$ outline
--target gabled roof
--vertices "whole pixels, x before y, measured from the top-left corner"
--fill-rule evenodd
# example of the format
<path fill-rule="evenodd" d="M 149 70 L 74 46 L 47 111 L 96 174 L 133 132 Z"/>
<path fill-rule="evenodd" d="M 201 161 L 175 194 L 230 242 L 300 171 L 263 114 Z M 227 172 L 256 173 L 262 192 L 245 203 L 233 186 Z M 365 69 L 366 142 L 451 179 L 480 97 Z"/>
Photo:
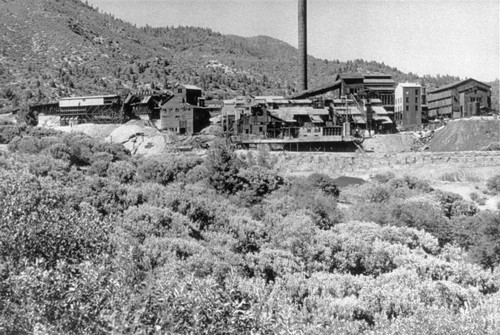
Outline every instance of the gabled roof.
<path fill-rule="evenodd" d="M 447 85 L 442 86 L 436 89 L 430 91 L 427 93 L 434 93 L 451 89 L 458 87 L 472 81 L 476 82 L 481 85 L 485 86 L 490 89 L 491 89 L 491 86 L 481 82 L 472 78 L 471 78 L 464 80 L 455 82 Z"/>

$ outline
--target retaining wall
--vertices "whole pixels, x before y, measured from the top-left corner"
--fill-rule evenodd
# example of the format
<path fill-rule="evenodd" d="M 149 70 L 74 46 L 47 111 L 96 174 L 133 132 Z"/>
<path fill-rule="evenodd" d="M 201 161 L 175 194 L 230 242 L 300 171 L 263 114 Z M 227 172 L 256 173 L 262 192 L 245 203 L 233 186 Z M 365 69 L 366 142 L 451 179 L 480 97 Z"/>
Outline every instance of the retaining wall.
<path fill-rule="evenodd" d="M 276 167 L 282 174 L 306 174 L 314 172 L 324 173 L 330 175 L 367 175 L 385 171 L 426 170 L 444 173 L 448 170 L 470 170 L 485 167 L 497 167 L 500 174 L 500 152 L 488 151 L 473 151 L 469 152 L 420 152 L 398 153 L 296 153 L 285 152 L 273 154 L 277 162 Z"/>

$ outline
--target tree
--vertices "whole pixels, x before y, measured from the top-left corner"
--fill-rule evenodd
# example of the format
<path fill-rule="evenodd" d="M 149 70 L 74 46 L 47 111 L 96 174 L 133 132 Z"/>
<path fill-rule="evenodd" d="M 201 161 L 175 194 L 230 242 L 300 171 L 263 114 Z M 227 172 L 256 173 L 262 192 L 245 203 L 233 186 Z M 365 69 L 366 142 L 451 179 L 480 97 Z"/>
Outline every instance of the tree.
<path fill-rule="evenodd" d="M 234 194 L 242 188 L 242 183 L 241 179 L 238 175 L 239 167 L 241 164 L 227 141 L 223 139 L 216 139 L 213 143 L 207 153 L 207 157 L 205 161 L 205 165 L 207 169 L 209 183 L 214 189 L 221 193 L 230 194 Z"/>

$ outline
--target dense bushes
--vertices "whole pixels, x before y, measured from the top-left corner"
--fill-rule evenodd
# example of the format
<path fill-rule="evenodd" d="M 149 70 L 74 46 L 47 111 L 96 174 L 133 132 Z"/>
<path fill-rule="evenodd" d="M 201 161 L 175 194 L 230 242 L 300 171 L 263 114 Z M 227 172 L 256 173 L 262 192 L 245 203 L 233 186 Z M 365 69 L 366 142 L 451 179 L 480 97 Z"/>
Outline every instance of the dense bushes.
<path fill-rule="evenodd" d="M 496 175 L 496 176 L 490 178 L 487 182 L 487 188 L 491 191 L 497 194 L 500 194 L 500 175 Z"/>
<path fill-rule="evenodd" d="M 186 175 L 191 170 L 202 163 L 202 161 L 199 157 L 193 156 L 182 156 L 176 155 L 174 156 L 169 156 L 161 158 L 157 158 L 155 157 L 142 160 L 138 167 L 137 172 L 138 178 L 143 181 L 155 182 L 164 185 L 165 185 L 179 179 L 181 181 L 186 180 Z"/>
<path fill-rule="evenodd" d="M 46 265 L 54 265 L 59 261 L 64 261 L 68 263 L 79 263 L 84 260 L 94 258 L 106 252 L 110 247 L 108 240 L 108 232 L 111 228 L 111 224 L 108 219 L 101 218 L 93 207 L 82 204 L 78 210 L 64 205 L 65 201 L 61 193 L 57 188 L 48 188 L 41 185 L 32 175 L 21 173 L 6 173 L 2 171 L 0 175 L 0 182 L 5 185 L 0 189 L 0 225 L 2 234 L 0 236 L 0 259 L 6 260 L 12 265 L 27 260 L 33 262 L 40 258 Z"/>
<path fill-rule="evenodd" d="M 461 197 L 432 190 L 427 183 L 410 177 L 379 176 L 376 181 L 339 190 L 329 176 L 316 174 L 306 177 L 283 178 L 275 171 L 268 151 L 242 161 L 223 141 L 215 144 L 204 159 L 197 156 L 172 154 L 157 157 L 132 159 L 120 146 L 99 144 L 82 135 L 31 133 L 11 142 L 12 152 L 0 157 L 0 333 L 95 334 L 213 333 L 402 334 L 495 333 L 495 307 L 499 302 L 498 243 L 500 239 L 498 213 L 482 212 Z"/>

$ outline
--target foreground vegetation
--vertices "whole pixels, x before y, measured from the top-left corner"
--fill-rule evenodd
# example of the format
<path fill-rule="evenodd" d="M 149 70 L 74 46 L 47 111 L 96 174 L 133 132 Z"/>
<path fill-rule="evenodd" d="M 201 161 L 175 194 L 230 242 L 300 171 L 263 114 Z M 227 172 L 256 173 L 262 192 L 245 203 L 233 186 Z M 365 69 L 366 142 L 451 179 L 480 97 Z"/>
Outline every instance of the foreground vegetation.
<path fill-rule="evenodd" d="M 454 194 L 436 191 L 425 181 L 410 177 L 396 178 L 390 174 L 376 176 L 367 183 L 339 190 L 328 176 L 316 174 L 301 178 L 285 178 L 273 170 L 273 161 L 265 150 L 239 158 L 224 141 L 216 141 L 205 156 L 172 154 L 150 158 L 132 157 L 121 145 L 101 143 L 79 134 L 65 134 L 41 129 L 4 125 L 0 130 L 2 141 L 9 143 L 9 150 L 0 157 L 0 334 L 109 334 L 212 333 L 373 334 L 493 334 L 499 332 L 500 278 L 500 217 L 498 212 L 480 212 L 474 204 Z M 500 192 L 498 176 L 487 182 L 491 192 Z"/>

